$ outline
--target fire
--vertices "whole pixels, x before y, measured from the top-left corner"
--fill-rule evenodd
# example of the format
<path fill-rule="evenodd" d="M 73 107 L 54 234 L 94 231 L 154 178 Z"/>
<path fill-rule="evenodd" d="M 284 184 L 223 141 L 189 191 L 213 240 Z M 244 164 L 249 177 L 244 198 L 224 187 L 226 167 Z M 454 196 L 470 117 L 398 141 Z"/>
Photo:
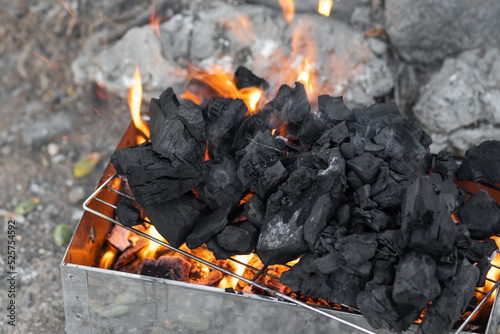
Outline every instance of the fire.
<path fill-rule="evenodd" d="M 194 92 L 189 86 L 184 93 L 180 95 L 181 98 L 190 100 L 199 104 L 203 99 L 211 96 L 231 98 L 235 99 L 238 98 L 243 100 L 247 106 L 250 114 L 256 111 L 258 103 L 261 99 L 262 93 L 259 88 L 253 87 L 238 89 L 231 75 L 227 73 L 219 66 L 213 65 L 208 71 L 204 71 L 193 66 L 191 66 L 190 77 L 195 80 L 208 85 L 212 91 L 210 92 Z"/>
<path fill-rule="evenodd" d="M 243 265 L 244 264 L 248 264 L 251 259 L 253 258 L 254 254 L 251 254 L 247 255 L 237 255 L 231 258 L 239 262 L 233 262 L 233 263 L 236 268 L 237 269 L 233 272 L 236 274 L 240 276 L 242 276 L 247 266 Z M 228 275 L 223 278 L 219 284 L 220 289 L 221 288 L 231 288 L 236 289 L 237 285 L 238 285 L 238 281 L 235 277 L 229 276 Z"/>
<path fill-rule="evenodd" d="M 142 250 L 143 259 L 144 258 L 155 258 L 155 254 L 157 250 L 161 245 L 159 243 L 149 240 L 149 243 Z M 152 225 L 150 225 L 146 231 L 145 233 L 146 233 L 152 237 L 164 242 L 166 242 L 166 240 L 157 232 L 156 228 Z"/>
<path fill-rule="evenodd" d="M 314 89 L 313 84 L 309 82 L 310 80 L 311 75 L 312 71 L 312 67 L 308 61 L 307 59 L 303 62 L 302 70 L 299 74 L 297 81 L 303 83 L 306 88 L 306 90 L 309 94 L 310 96 L 314 93 Z"/>
<path fill-rule="evenodd" d="M 102 257 L 101 257 L 98 268 L 108 269 L 110 268 L 116 256 L 117 252 L 115 248 L 114 247 L 110 247 L 110 249 L 106 251 Z"/>
<path fill-rule="evenodd" d="M 157 36 L 160 37 L 160 31 L 159 26 L 160 20 L 160 16 L 155 13 L 155 8 L 156 0 L 153 0 L 152 7 L 152 9 L 150 17 L 150 26 L 152 31 L 156 31 Z"/>
<path fill-rule="evenodd" d="M 130 110 L 135 127 L 139 130 L 148 138 L 150 133 L 149 128 L 143 121 L 140 115 L 141 106 L 142 102 L 142 84 L 141 75 L 138 65 L 136 68 L 129 91 L 128 102 Z M 141 137 L 142 138 L 138 138 L 140 144 L 147 140 Z"/>
<path fill-rule="evenodd" d="M 328 17 L 329 15 L 330 17 L 331 9 L 333 4 L 333 0 L 319 0 L 318 9 L 318 13 Z"/>
<path fill-rule="evenodd" d="M 283 12 L 283 16 L 288 25 L 290 25 L 293 20 L 295 8 L 294 9 L 294 4 L 293 0 L 279 0 L 279 3 L 281 7 Z"/>

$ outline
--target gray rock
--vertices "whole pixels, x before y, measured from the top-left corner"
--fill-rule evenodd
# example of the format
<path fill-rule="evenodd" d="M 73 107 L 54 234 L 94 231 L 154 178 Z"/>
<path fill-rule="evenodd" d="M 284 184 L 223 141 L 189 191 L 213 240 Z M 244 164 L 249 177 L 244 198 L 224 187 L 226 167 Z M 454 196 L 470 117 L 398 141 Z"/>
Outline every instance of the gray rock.
<path fill-rule="evenodd" d="M 39 147 L 48 142 L 52 138 L 56 136 L 60 135 L 71 130 L 72 123 L 71 118 L 67 113 L 60 112 L 54 114 L 50 116 L 48 120 L 35 123 L 26 127 L 22 132 L 22 137 L 25 144 L 34 147 Z"/>
<path fill-rule="evenodd" d="M 161 91 L 170 86 L 179 87 L 178 94 L 187 77 L 186 64 L 191 63 L 200 68 L 205 68 L 216 63 L 232 73 L 240 64 L 247 67 L 276 86 L 286 83 L 293 85 L 301 68 L 302 61 L 307 57 L 318 74 L 315 87 L 321 87 L 320 92 L 332 95 L 344 95 L 344 100 L 348 105 L 371 104 L 376 96 L 384 95 L 394 84 L 384 60 L 376 58 L 364 36 L 339 21 L 316 14 L 296 14 L 290 27 L 282 20 L 281 11 L 263 6 L 244 5 L 235 7 L 221 2 L 209 2 L 202 10 L 182 12 L 160 25 L 160 38 L 147 26 L 132 29 L 112 46 L 94 50 L 90 44 L 80 58 L 73 61 L 72 68 L 77 83 L 96 81 L 105 86 L 110 91 L 126 97 L 136 63 L 140 68 L 143 80 L 145 99 L 159 95 Z M 291 37 L 296 27 L 304 33 L 297 43 L 299 50 L 293 55 Z M 288 74 L 288 79 L 284 78 L 283 73 Z M 315 56 L 310 52 L 316 50 Z M 287 63 L 291 69 L 286 70 Z"/>
<path fill-rule="evenodd" d="M 492 48 L 484 52 L 480 50 L 465 51 L 456 58 L 449 58 L 445 60 L 440 71 L 431 78 L 428 84 L 422 87 L 420 96 L 413 110 L 415 116 L 429 133 L 434 142 L 431 146 L 431 152 L 436 153 L 442 149 L 446 149 L 457 154 L 463 154 L 466 149 L 487 139 L 495 139 L 500 138 L 500 89 L 497 84 L 500 80 L 500 49 Z"/>
<path fill-rule="evenodd" d="M 498 17 L 500 17 L 500 1 L 489 1 L 480 3 L 463 0 L 448 1 L 436 0 L 415 1 L 411 0 L 387 0 L 385 4 L 386 12 L 386 29 L 391 41 L 405 60 L 426 63 L 434 62 L 468 49 L 497 45 L 500 41 L 500 34 L 498 34 Z"/>
<path fill-rule="evenodd" d="M 69 202 L 74 204 L 78 203 L 84 199 L 86 195 L 83 187 L 79 186 L 75 187 L 74 187 L 68 192 L 67 196 L 67 200 L 68 198 Z"/>

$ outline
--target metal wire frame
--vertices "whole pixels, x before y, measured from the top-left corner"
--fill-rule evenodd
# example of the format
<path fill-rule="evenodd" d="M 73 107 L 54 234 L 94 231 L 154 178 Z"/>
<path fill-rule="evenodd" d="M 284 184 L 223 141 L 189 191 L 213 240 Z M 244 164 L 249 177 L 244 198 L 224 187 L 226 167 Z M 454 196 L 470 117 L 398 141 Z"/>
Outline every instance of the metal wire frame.
<path fill-rule="evenodd" d="M 246 278 L 189 253 L 168 244 L 132 227 L 128 227 L 123 225 L 117 220 L 91 208 L 89 204 L 94 201 L 101 203 L 115 210 L 116 206 L 97 197 L 105 189 L 116 193 L 119 195 L 127 197 L 134 201 L 133 197 L 108 185 L 112 181 L 119 176 L 115 173 L 105 181 L 91 194 L 83 204 L 84 210 L 124 228 L 161 245 L 180 254 L 188 257 L 223 273 L 229 275 L 250 285 L 256 287 L 273 295 L 279 299 L 290 302 L 304 308 L 323 315 L 329 318 L 366 333 L 376 334 L 377 333 L 343 319 L 314 306 L 298 300 L 273 289 L 267 286 L 255 282 L 262 274 L 279 280 L 279 278 L 267 272 L 268 265 L 265 265 L 259 269 L 242 262 L 235 259 L 229 258 L 232 261 L 248 268 L 256 272 L 252 279 Z M 474 309 L 454 334 L 460 334 L 469 323 L 473 317 L 481 308 L 494 291 L 498 288 L 500 281 L 495 281 L 487 278 L 485 279 L 495 284 L 487 293 L 481 291 L 476 288 L 475 291 L 484 295 L 483 299 L 476 305 Z M 344 305 L 340 305 L 354 312 L 360 313 L 355 307 Z M 492 263 L 491 266 L 500 270 L 500 267 Z M 124 179 L 120 178 L 123 183 L 127 181 Z"/>

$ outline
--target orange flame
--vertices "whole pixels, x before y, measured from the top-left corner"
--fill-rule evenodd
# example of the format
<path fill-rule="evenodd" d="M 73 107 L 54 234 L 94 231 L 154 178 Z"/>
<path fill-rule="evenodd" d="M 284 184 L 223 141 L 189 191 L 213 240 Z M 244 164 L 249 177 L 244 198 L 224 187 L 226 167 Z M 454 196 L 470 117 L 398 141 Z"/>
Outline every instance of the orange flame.
<path fill-rule="evenodd" d="M 235 289 L 238 283 L 238 279 L 232 276 L 227 275 L 220 281 L 219 286 L 221 288 L 231 288 Z M 248 264 L 254 255 L 255 254 L 249 254 L 247 255 L 237 255 L 233 257 L 232 258 L 242 263 L 247 264 Z M 242 276 L 246 268 L 246 266 L 236 262 L 232 262 L 236 268 L 237 269 L 233 272 L 236 274 L 240 276 Z"/>
<path fill-rule="evenodd" d="M 117 250 L 113 247 L 109 247 L 111 248 L 104 253 L 105 254 L 101 257 L 98 268 L 108 269 L 110 268 L 116 256 L 117 252 Z"/>
<path fill-rule="evenodd" d="M 318 9 L 318 13 L 328 17 L 329 15 L 330 17 L 331 9 L 333 4 L 333 0 L 319 0 Z"/>
<path fill-rule="evenodd" d="M 256 111 L 258 102 L 260 101 L 262 94 L 259 88 L 253 87 L 238 89 L 233 79 L 220 66 L 214 65 L 207 71 L 204 71 L 191 66 L 190 74 L 191 78 L 208 85 L 212 91 L 210 92 L 192 92 L 188 86 L 187 90 L 179 96 L 184 99 L 188 99 L 199 104 L 201 99 L 216 96 L 214 97 L 238 98 L 243 100 L 247 106 L 250 114 Z M 201 93 L 203 96 L 199 97 Z"/>
<path fill-rule="evenodd" d="M 161 245 L 158 243 L 153 241 L 149 241 L 149 243 L 142 250 L 143 259 L 144 258 L 154 258 L 157 250 Z M 161 241 L 166 242 L 166 240 L 157 232 L 156 228 L 152 225 L 151 224 L 145 232 L 147 234 Z"/>
<path fill-rule="evenodd" d="M 159 26 L 160 20 L 160 16 L 155 13 L 155 8 L 156 0 L 153 0 L 152 7 L 152 9 L 150 17 L 150 23 L 151 29 L 152 31 L 156 31 L 157 36 L 160 37 L 160 31 Z"/>
<path fill-rule="evenodd" d="M 132 79 L 132 83 L 129 90 L 128 102 L 132 117 L 135 127 L 139 130 L 149 139 L 149 128 L 143 121 L 140 115 L 140 111 L 142 102 L 142 85 L 141 74 L 137 65 L 136 69 Z M 147 140 L 143 138 L 139 138 L 139 144 Z"/>
<path fill-rule="evenodd" d="M 308 61 L 307 58 L 303 63 L 302 67 L 302 71 L 299 74 L 297 81 L 303 83 L 310 96 L 314 93 L 314 89 L 313 85 L 310 81 L 312 71 L 312 67 Z"/>
<path fill-rule="evenodd" d="M 294 9 L 294 4 L 293 0 L 279 0 L 279 3 L 282 8 L 283 16 L 287 24 L 290 25 L 293 20 L 295 8 Z"/>

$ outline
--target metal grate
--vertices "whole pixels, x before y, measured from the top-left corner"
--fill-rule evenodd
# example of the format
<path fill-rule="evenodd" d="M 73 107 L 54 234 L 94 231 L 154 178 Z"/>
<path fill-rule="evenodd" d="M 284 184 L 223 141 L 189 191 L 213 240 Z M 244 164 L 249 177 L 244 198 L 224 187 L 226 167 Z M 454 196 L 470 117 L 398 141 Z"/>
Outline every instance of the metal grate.
<path fill-rule="evenodd" d="M 260 289 L 284 301 L 290 302 L 299 306 L 320 314 L 351 327 L 363 332 L 375 334 L 375 332 L 343 319 L 323 310 L 317 306 L 311 305 L 296 299 L 257 282 L 258 278 L 264 275 L 277 279 L 280 279 L 274 275 L 267 272 L 268 266 L 266 265 L 259 269 L 237 260 L 230 258 L 230 260 L 245 267 L 250 269 L 256 273 L 252 279 L 241 276 L 219 266 L 194 255 L 172 246 L 167 243 L 157 239 L 139 230 L 122 225 L 118 220 L 114 219 L 114 214 L 111 216 L 105 215 L 102 211 L 91 208 L 92 203 L 98 202 L 113 210 L 109 212 L 114 212 L 116 206 L 98 197 L 105 191 L 111 191 L 118 195 L 127 197 L 134 201 L 134 198 L 121 190 L 126 184 L 127 180 L 115 173 L 102 183 L 87 199 L 83 205 L 84 210 L 124 228 L 180 254 L 188 257 L 210 267 Z M 484 295 L 483 299 L 476 305 L 471 305 L 474 309 L 467 318 L 461 318 L 463 321 L 462 325 L 457 329 L 456 334 L 461 333 L 471 320 L 497 288 L 500 282 L 488 278 L 486 279 L 494 284 L 490 290 L 486 293 L 481 291 L 476 288 L 476 292 Z M 360 314 L 358 310 L 354 307 L 339 304 L 351 312 Z M 493 264 L 491 266 L 500 269 L 500 267 Z"/>

